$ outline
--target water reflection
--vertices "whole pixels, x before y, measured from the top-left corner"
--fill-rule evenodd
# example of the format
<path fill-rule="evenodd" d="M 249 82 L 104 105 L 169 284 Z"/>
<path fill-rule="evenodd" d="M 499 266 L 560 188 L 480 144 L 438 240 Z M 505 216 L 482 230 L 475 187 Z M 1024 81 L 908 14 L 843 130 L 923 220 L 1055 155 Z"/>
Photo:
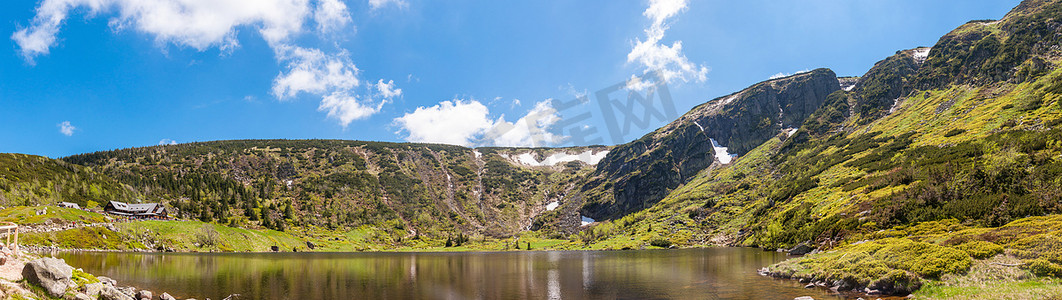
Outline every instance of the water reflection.
<path fill-rule="evenodd" d="M 738 248 L 658 251 L 581 252 L 425 253 L 320 253 L 198 254 L 80 253 L 59 254 L 71 264 L 92 273 L 114 278 L 123 284 L 184 297 L 220 299 L 231 293 L 242 294 L 244 299 L 615 299 L 661 299 L 791 299 L 798 296 L 812 296 L 818 299 L 833 297 L 822 290 L 803 289 L 798 283 L 759 277 L 754 270 L 785 258 L 777 253 Z"/>

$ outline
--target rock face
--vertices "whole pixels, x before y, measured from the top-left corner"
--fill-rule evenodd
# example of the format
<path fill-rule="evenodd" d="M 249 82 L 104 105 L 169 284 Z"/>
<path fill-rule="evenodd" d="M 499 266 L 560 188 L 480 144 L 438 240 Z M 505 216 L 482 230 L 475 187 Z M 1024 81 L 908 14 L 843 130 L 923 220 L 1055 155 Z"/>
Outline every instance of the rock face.
<path fill-rule="evenodd" d="M 983 85 L 999 81 L 1024 82 L 1045 74 L 1052 69 L 1049 62 L 1058 53 L 1058 46 L 1062 41 L 1062 22 L 1058 20 L 1061 3 L 1054 1 L 1030 1 L 1026 0 L 999 21 L 971 21 L 940 38 L 929 55 L 914 84 L 917 88 L 926 90 L 943 87 L 949 84 L 960 84 Z"/>
<path fill-rule="evenodd" d="M 876 63 L 865 75 L 860 78 L 853 90 L 855 103 L 852 107 L 858 125 L 865 124 L 877 119 L 889 112 L 897 99 L 904 96 L 912 90 L 908 83 L 915 76 L 921 65 L 920 60 L 915 58 L 932 50 L 928 48 L 919 48 L 903 51 L 899 51 L 894 55 Z"/>
<path fill-rule="evenodd" d="M 718 98 L 696 107 L 677 120 L 635 141 L 613 148 L 597 166 L 596 170 L 582 188 L 582 199 L 586 200 L 581 213 L 596 220 L 612 219 L 645 208 L 664 198 L 668 193 L 717 161 L 711 139 L 727 149 L 728 154 L 742 155 L 786 129 L 799 127 L 807 117 L 818 109 L 829 94 L 840 89 L 840 84 L 834 72 L 828 69 L 817 69 L 812 71 L 759 83 L 737 93 Z"/>
<path fill-rule="evenodd" d="M 43 287 L 50 295 L 57 297 L 62 296 L 68 288 L 76 285 L 71 279 L 73 268 L 66 264 L 65 260 L 47 257 L 28 262 L 22 270 L 22 275 L 29 283 Z"/>

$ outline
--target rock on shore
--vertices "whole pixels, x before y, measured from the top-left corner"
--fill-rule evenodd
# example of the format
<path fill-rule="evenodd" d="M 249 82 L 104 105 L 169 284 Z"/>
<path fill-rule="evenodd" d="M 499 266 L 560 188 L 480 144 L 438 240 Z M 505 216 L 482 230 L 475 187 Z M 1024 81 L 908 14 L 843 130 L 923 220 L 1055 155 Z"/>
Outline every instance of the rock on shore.
<path fill-rule="evenodd" d="M 63 295 L 68 288 L 76 285 L 71 278 L 73 272 L 73 268 L 66 264 L 64 260 L 55 258 L 46 257 L 27 262 L 22 272 L 23 276 L 29 283 L 43 287 L 48 293 L 54 297 L 59 297 Z"/>

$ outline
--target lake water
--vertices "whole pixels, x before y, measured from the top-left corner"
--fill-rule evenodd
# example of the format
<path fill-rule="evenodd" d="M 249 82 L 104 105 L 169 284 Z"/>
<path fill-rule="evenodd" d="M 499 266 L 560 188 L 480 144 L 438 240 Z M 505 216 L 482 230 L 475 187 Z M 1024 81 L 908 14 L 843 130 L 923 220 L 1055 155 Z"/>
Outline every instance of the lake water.
<path fill-rule="evenodd" d="M 226 253 L 222 254 L 90 253 L 59 253 L 69 264 L 93 274 L 114 278 L 121 284 L 151 290 L 157 294 L 164 291 L 180 298 L 221 299 L 230 294 L 241 294 L 240 299 L 792 299 L 799 296 L 811 296 L 817 299 L 839 298 L 823 289 L 806 289 L 795 281 L 771 279 L 757 275 L 757 269 L 785 259 L 784 254 L 747 248 L 713 248 L 678 250 L 446 253 Z"/>

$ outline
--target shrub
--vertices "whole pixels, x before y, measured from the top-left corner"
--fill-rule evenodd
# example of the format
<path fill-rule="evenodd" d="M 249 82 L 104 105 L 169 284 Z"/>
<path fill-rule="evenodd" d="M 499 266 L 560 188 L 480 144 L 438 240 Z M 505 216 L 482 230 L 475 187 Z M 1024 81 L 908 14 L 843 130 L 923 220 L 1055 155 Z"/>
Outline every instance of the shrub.
<path fill-rule="evenodd" d="M 958 128 L 950 130 L 943 135 L 946 137 L 950 137 L 958 135 L 963 133 L 967 130 L 963 129 L 959 129 Z"/>
<path fill-rule="evenodd" d="M 1057 264 L 1052 263 L 1043 258 L 1029 261 L 1026 261 L 1026 265 L 1029 270 L 1034 274 L 1038 276 L 1052 276 L 1057 277 L 1062 276 L 1062 267 Z"/>
<path fill-rule="evenodd" d="M 841 280 L 861 286 L 873 286 L 883 289 L 890 289 L 892 293 L 906 293 L 916 289 L 921 285 L 919 277 L 938 278 L 945 274 L 962 273 L 969 269 L 972 259 L 965 252 L 948 247 L 900 238 L 885 238 L 877 240 L 842 246 L 831 251 L 813 254 L 783 262 L 769 268 L 787 277 L 810 278 L 831 282 Z"/>
<path fill-rule="evenodd" d="M 995 243 L 984 241 L 972 241 L 953 247 L 965 252 L 973 258 L 978 259 L 984 259 L 992 257 L 1003 252 L 1003 247 Z"/>
<path fill-rule="evenodd" d="M 671 246 L 672 242 L 666 239 L 662 238 L 655 238 L 650 241 L 650 245 L 663 248 L 667 248 Z"/>
<path fill-rule="evenodd" d="M 1056 236 L 1052 234 L 1038 234 L 1021 238 L 1007 246 L 1013 250 L 1009 252 L 1022 259 L 1043 259 L 1055 263 L 1062 263 L 1062 238 Z"/>

